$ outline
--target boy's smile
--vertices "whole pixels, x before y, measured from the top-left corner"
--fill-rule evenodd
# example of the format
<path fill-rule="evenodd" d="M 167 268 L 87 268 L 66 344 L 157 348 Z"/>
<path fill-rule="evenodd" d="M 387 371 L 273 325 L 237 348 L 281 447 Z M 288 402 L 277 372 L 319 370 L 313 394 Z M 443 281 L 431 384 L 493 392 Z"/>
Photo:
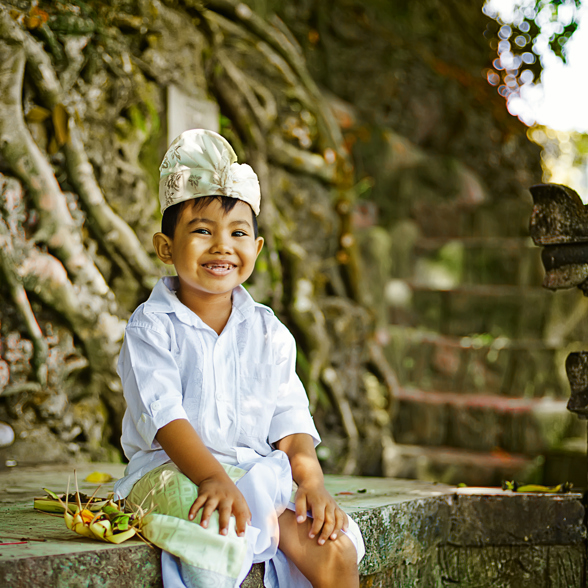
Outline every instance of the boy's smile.
<path fill-rule="evenodd" d="M 251 206 L 241 200 L 237 201 L 233 209 L 227 212 L 223 210 L 220 201 L 215 199 L 205 206 L 198 206 L 198 201 L 188 204 L 182 211 L 178 220 L 173 239 L 159 233 L 154 236 L 154 245 L 160 259 L 165 263 L 174 265 L 179 279 L 180 286 L 177 296 L 184 304 L 199 314 L 198 309 L 202 303 L 221 303 L 230 301 L 232 290 L 247 280 L 252 273 L 256 259 L 263 245 L 263 238 L 254 236 Z"/>

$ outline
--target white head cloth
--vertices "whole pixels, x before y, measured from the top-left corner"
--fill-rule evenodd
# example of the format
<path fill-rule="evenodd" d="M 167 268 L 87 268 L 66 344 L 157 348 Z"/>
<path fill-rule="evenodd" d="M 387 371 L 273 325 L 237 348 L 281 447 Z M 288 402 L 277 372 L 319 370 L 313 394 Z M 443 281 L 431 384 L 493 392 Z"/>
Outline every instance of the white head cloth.
<path fill-rule="evenodd" d="M 249 204 L 257 216 L 260 210 L 260 188 L 257 175 L 249 165 L 236 163 L 237 157 L 233 149 L 226 139 L 212 131 L 204 129 L 191 129 L 180 134 L 172 143 L 167 151 L 160 167 L 159 196 L 162 214 L 169 206 L 188 200 L 212 195 L 227 196 L 241 200 Z"/>

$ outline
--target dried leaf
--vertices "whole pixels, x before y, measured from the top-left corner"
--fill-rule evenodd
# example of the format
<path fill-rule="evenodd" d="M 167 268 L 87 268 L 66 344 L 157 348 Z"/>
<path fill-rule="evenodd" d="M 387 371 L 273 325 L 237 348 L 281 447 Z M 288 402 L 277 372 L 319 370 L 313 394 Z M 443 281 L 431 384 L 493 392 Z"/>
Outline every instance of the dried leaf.
<path fill-rule="evenodd" d="M 27 122 L 39 123 L 44 121 L 51 115 L 51 111 L 45 108 L 38 106 L 33 106 L 27 113 L 25 118 Z"/>
<path fill-rule="evenodd" d="M 101 472 L 95 471 L 88 475 L 85 479 L 86 482 L 100 484 L 104 484 L 109 482 L 113 480 L 113 477 L 108 473 Z"/>
<path fill-rule="evenodd" d="M 58 146 L 60 147 L 69 141 L 68 116 L 65 107 L 61 104 L 57 104 L 54 108 L 52 114 L 52 118 L 55 131 L 55 138 Z"/>
<path fill-rule="evenodd" d="M 35 29 L 41 26 L 47 22 L 49 18 L 48 13 L 42 10 L 36 6 L 33 6 L 25 18 L 25 26 L 29 29 Z"/>

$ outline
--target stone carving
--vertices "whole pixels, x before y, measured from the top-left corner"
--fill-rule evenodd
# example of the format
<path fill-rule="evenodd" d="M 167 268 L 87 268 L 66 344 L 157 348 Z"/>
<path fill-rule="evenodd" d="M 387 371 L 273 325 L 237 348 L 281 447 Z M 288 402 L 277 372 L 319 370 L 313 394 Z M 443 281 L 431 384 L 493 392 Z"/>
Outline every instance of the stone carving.
<path fill-rule="evenodd" d="M 566 186 L 555 184 L 539 184 L 530 188 L 534 203 L 530 224 L 530 233 L 536 245 L 543 247 L 541 258 L 545 269 L 544 287 L 554 290 L 578 287 L 586 297 L 588 293 L 588 209 L 575 191 Z M 566 371 L 571 387 L 571 395 L 567 408 L 583 419 L 588 419 L 588 351 L 569 354 L 566 361 Z"/>

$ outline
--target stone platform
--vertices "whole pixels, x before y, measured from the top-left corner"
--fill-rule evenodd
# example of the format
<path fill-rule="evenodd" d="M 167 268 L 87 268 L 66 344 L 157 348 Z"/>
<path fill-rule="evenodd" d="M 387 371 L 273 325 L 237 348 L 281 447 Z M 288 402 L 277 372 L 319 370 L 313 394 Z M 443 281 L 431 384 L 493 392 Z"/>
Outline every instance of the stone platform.
<path fill-rule="evenodd" d="M 357 520 L 364 534 L 367 552 L 360 568 L 363 588 L 453 587 L 468 588 L 512 587 L 521 588 L 581 588 L 586 586 L 586 540 L 585 513 L 580 492 L 565 495 L 517 494 L 493 488 L 463 488 L 397 479 L 329 476 L 326 484 L 342 507 Z M 35 512 L 32 507 L 33 497 L 43 495 L 42 486 L 57 492 L 65 491 L 68 476 L 74 473 L 72 466 L 42 466 L 33 468 L 18 467 L 0 471 L 0 587 L 5 588 L 161 588 L 158 550 L 135 539 L 116 546 L 79 537 L 66 528 L 61 517 Z M 120 477 L 125 466 L 117 464 L 85 464 L 78 468 L 80 490 L 91 494 L 97 486 L 82 481 L 90 472 L 99 471 Z M 255 566 L 243 585 L 249 588 L 261 588 L 262 565 Z M 112 483 L 100 489 L 103 497 L 112 487 Z"/>

